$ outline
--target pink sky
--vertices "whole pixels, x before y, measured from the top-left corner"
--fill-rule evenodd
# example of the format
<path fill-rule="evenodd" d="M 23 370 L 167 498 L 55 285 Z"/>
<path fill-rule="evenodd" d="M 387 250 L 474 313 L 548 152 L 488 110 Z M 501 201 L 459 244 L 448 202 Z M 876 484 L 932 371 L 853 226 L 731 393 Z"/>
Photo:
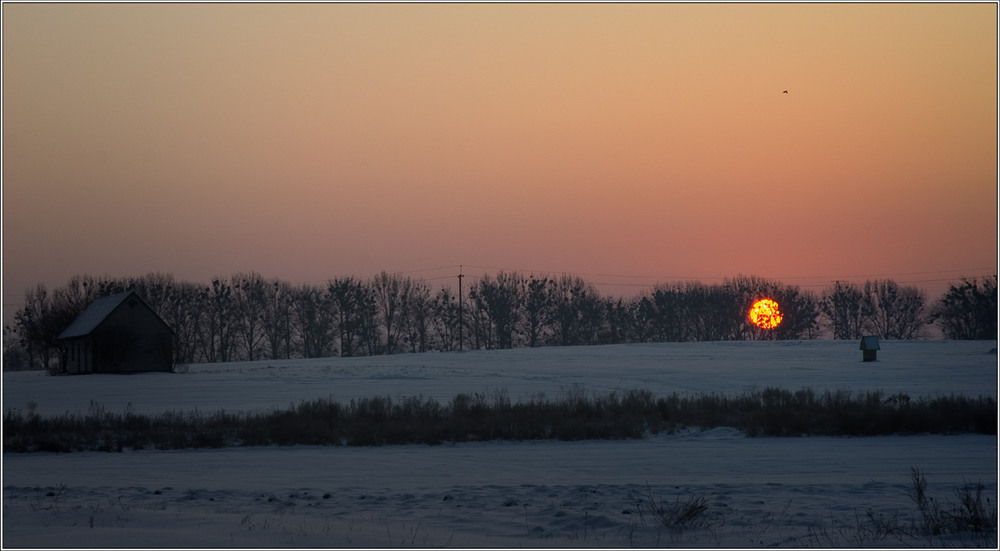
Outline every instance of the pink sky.
<path fill-rule="evenodd" d="M 252 4 L 3 4 L 3 295 L 5 320 L 38 281 L 57 288 L 73 274 L 138 275 L 158 270 L 192 282 L 249 270 L 295 282 L 399 271 L 425 278 L 457 273 L 456 265 L 583 274 L 588 280 L 646 285 L 681 277 L 712 281 L 739 274 L 754 274 L 820 290 L 834 280 L 888 277 L 942 291 L 947 280 L 995 273 L 997 260 L 997 5 L 987 4 L 638 4 L 630 5 Z M 602 292 L 630 294 L 641 288 L 604 286 Z"/>

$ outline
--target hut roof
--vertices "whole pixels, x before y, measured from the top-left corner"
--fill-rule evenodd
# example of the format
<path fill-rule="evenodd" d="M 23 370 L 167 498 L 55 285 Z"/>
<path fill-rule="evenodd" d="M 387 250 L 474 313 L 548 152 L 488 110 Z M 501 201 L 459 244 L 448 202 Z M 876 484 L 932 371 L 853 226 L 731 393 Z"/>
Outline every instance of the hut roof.
<path fill-rule="evenodd" d="M 877 336 L 863 336 L 860 343 L 860 350 L 880 350 L 879 341 Z"/>
<path fill-rule="evenodd" d="M 102 323 L 108 316 L 130 296 L 134 295 L 138 298 L 134 291 L 127 292 L 100 298 L 90 304 L 57 338 L 62 339 L 80 337 L 88 335 Z"/>

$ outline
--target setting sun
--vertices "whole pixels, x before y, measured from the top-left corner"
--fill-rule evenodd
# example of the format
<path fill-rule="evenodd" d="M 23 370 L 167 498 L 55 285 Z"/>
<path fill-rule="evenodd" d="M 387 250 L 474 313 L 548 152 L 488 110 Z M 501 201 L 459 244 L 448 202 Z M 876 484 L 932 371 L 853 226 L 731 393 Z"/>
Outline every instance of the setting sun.
<path fill-rule="evenodd" d="M 783 317 L 779 309 L 778 303 L 773 300 L 765 298 L 757 301 L 752 306 L 749 312 L 749 317 L 750 321 L 759 327 L 766 329 L 772 329 L 778 326 L 781 322 Z"/>

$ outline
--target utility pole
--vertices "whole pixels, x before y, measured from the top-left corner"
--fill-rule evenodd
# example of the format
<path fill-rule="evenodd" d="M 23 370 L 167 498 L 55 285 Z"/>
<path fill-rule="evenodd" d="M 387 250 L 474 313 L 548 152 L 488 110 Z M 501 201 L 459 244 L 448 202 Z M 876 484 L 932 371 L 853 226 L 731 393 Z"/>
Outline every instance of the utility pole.
<path fill-rule="evenodd" d="M 458 276 L 459 296 L 459 351 L 463 350 L 463 327 L 464 323 L 463 308 L 463 300 L 462 281 L 463 277 L 462 269 L 462 265 L 460 265 L 460 272 Z"/>

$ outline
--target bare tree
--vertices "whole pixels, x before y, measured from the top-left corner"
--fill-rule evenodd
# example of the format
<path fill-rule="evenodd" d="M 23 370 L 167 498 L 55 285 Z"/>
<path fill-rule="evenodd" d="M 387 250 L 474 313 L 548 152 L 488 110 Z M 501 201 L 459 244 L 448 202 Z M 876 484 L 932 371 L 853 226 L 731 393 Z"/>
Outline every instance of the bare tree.
<path fill-rule="evenodd" d="M 29 368 L 48 368 L 53 345 L 53 341 L 50 328 L 52 323 L 49 319 L 52 310 L 49 294 L 44 284 L 39 283 L 32 289 L 26 291 L 24 297 L 24 305 L 15 315 L 16 331 L 27 355 Z"/>
<path fill-rule="evenodd" d="M 292 298 L 295 326 L 299 337 L 302 356 L 308 358 L 324 357 L 333 354 L 334 336 L 334 310 L 328 293 L 323 289 L 308 285 L 304 285 L 292 291 Z"/>
<path fill-rule="evenodd" d="M 164 320 L 174 331 L 174 358 L 177 363 L 190 363 L 196 361 L 197 347 L 198 317 L 203 305 L 198 300 L 198 286 L 186 282 L 174 283 L 170 301 L 158 312 Z"/>
<path fill-rule="evenodd" d="M 260 274 L 253 272 L 236 274 L 232 276 L 231 281 L 234 302 L 233 323 L 243 345 L 244 359 L 251 361 L 256 360 L 265 336 L 264 332 L 267 289 L 268 285 Z"/>
<path fill-rule="evenodd" d="M 580 324 L 578 338 L 578 342 L 587 345 L 594 345 L 599 343 L 605 327 L 606 316 L 605 309 L 605 303 L 594 287 L 588 283 L 589 291 L 580 296 L 578 303 L 580 308 Z"/>
<path fill-rule="evenodd" d="M 932 318 L 939 323 L 945 336 L 950 339 L 997 339 L 997 314 L 998 310 L 997 293 L 997 275 L 990 278 L 963 280 L 959 283 L 949 285 L 949 289 L 933 308 Z"/>
<path fill-rule="evenodd" d="M 833 339 L 859 339 L 862 335 L 863 321 L 865 317 L 863 291 L 858 285 L 836 281 L 833 287 L 825 290 L 819 307 L 828 320 L 833 333 Z"/>
<path fill-rule="evenodd" d="M 268 344 L 268 350 L 271 359 L 290 358 L 293 346 L 292 341 L 292 316 L 292 286 L 288 283 L 275 278 L 267 281 L 264 287 L 264 306 L 262 314 L 263 331 Z"/>
<path fill-rule="evenodd" d="M 601 324 L 600 302 L 595 288 L 578 276 L 563 275 L 556 279 L 549 288 L 553 313 L 552 322 L 554 342 L 561 345 L 594 344 Z"/>
<path fill-rule="evenodd" d="M 495 278 L 484 276 L 470 291 L 470 297 L 478 312 L 482 317 L 477 320 L 483 323 L 483 328 L 492 335 L 486 337 L 490 343 L 495 336 L 496 348 L 513 348 L 515 332 L 521 315 L 521 295 L 520 291 L 522 276 L 515 272 L 506 272 L 500 271 Z"/>
<path fill-rule="evenodd" d="M 921 329 L 929 322 L 923 291 L 911 286 L 902 287 L 892 280 L 885 279 L 866 282 L 863 289 L 865 314 L 863 330 L 885 339 L 911 339 L 916 337 Z"/>
<path fill-rule="evenodd" d="M 157 272 L 150 272 L 143 276 L 124 279 L 124 290 L 134 290 L 149 305 L 152 310 L 162 317 L 164 312 L 170 308 L 170 304 L 174 299 L 174 292 L 176 284 L 173 274 Z"/>
<path fill-rule="evenodd" d="M 812 339 L 816 338 L 819 326 L 819 300 L 813 293 L 802 291 L 799 287 L 779 284 L 775 296 L 783 316 L 782 323 L 773 330 L 775 339 L 782 340 Z"/>
<path fill-rule="evenodd" d="M 437 340 L 440 350 L 445 351 L 456 350 L 458 346 L 459 318 L 459 308 L 457 298 L 451 289 L 446 286 L 438 290 L 431 302 L 433 315 L 430 325 Z"/>
<path fill-rule="evenodd" d="M 85 286 L 81 278 L 74 276 L 67 287 L 54 289 L 50 294 L 42 283 L 25 293 L 25 305 L 15 314 L 16 330 L 27 352 L 29 365 L 56 372 L 66 371 L 67 351 L 65 344 L 57 338 L 87 306 Z M 54 366 L 52 362 L 53 356 L 57 360 Z M 40 362 L 35 364 L 36 354 Z"/>
<path fill-rule="evenodd" d="M 232 360 L 235 347 L 235 335 L 236 327 L 233 322 L 236 316 L 236 309 L 232 285 L 226 280 L 217 277 L 212 279 L 211 285 L 202 286 L 199 292 L 199 302 L 202 306 L 197 338 L 202 357 L 207 362 L 226 362 Z"/>
<path fill-rule="evenodd" d="M 434 310 L 430 294 L 430 287 L 424 281 L 411 281 L 408 296 L 407 306 L 404 311 L 403 325 L 405 329 L 405 339 L 409 343 L 411 352 L 425 352 L 429 350 L 430 346 L 429 338 Z"/>
<path fill-rule="evenodd" d="M 411 280 L 398 274 L 388 274 L 383 271 L 374 277 L 371 283 L 371 289 L 377 310 L 386 338 L 384 350 L 386 354 L 396 353 L 402 330 L 401 319 L 407 315 L 412 285 Z"/>
<path fill-rule="evenodd" d="M 3 327 L 3 348 L 2 365 L 4 371 L 15 371 L 31 369 L 26 349 L 17 332 L 16 326 L 5 324 Z"/>
<path fill-rule="evenodd" d="M 634 299 L 626 299 L 619 297 L 603 297 L 605 303 L 604 307 L 607 323 L 607 331 L 603 342 L 610 344 L 617 344 L 631 341 L 635 338 L 634 333 L 636 329 L 636 313 L 638 309 L 638 301 Z"/>
<path fill-rule="evenodd" d="M 352 356 L 360 354 L 375 354 L 378 346 L 378 328 L 376 322 L 375 300 L 369 287 L 362 282 L 352 277 L 334 279 L 329 283 L 328 288 L 334 313 L 334 325 L 339 337 L 341 356 Z"/>
<path fill-rule="evenodd" d="M 748 296 L 741 292 L 737 284 L 708 285 L 697 281 L 687 281 L 682 286 L 681 314 L 676 322 L 683 328 L 685 340 L 706 341 L 745 339 L 747 309 L 742 305 L 752 303 L 753 291 L 746 292 Z"/>
<path fill-rule="evenodd" d="M 684 318 L 686 297 L 683 289 L 677 284 L 662 284 L 656 286 L 650 294 L 641 298 L 638 307 L 638 311 L 642 321 L 643 333 L 642 340 L 650 340 L 654 342 L 675 342 L 687 340 L 687 326 Z"/>
<path fill-rule="evenodd" d="M 524 297 L 524 314 L 522 318 L 523 332 L 527 338 L 527 346 L 532 347 L 540 346 L 544 341 L 548 327 L 551 323 L 553 314 L 552 307 L 552 295 L 550 288 L 554 282 L 547 277 L 536 278 L 532 276 L 525 282 Z"/>

